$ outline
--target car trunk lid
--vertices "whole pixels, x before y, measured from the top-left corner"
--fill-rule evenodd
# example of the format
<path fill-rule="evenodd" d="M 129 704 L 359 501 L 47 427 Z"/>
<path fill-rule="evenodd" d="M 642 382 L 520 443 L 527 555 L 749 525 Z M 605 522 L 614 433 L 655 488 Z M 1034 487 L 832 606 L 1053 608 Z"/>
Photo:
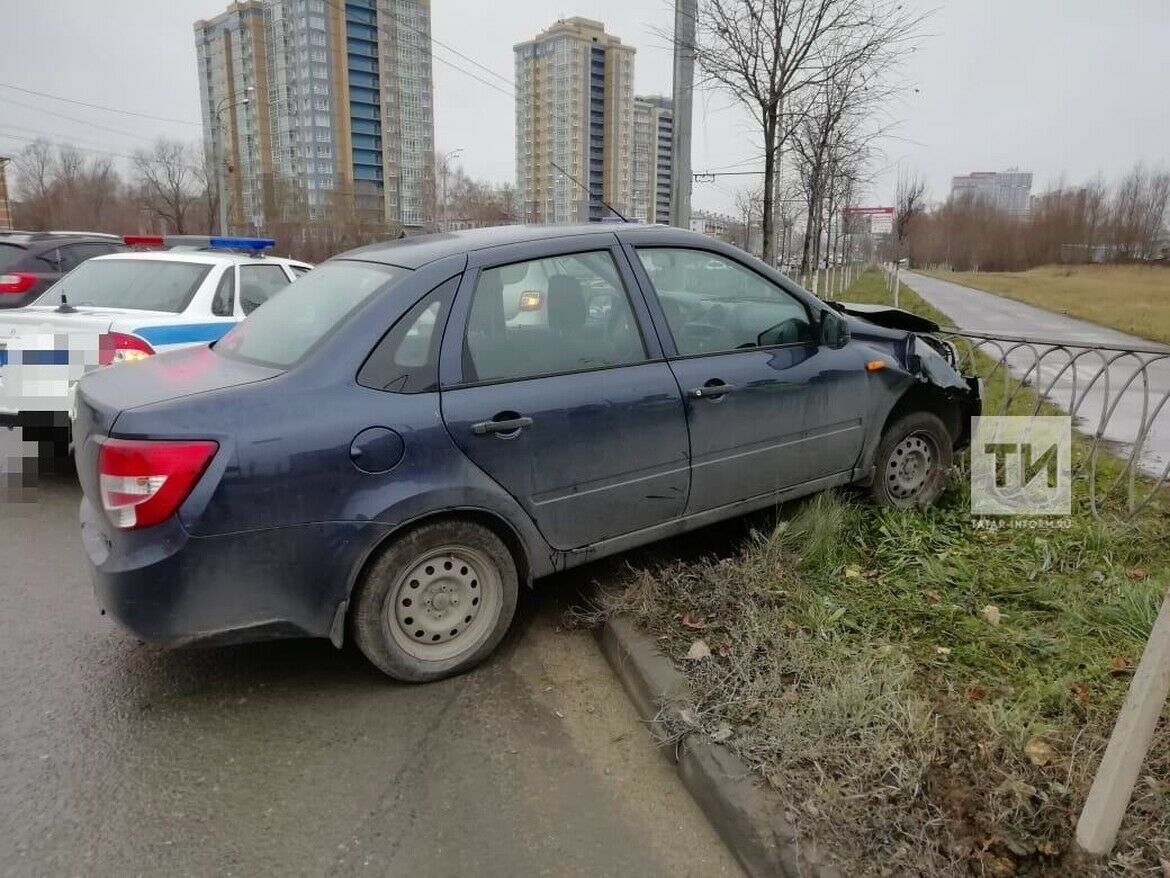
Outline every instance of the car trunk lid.
<path fill-rule="evenodd" d="M 78 473 L 84 492 L 91 498 L 98 498 L 98 442 L 107 436 L 120 435 L 116 428 L 122 413 L 157 403 L 264 381 L 283 374 L 279 369 L 231 359 L 218 355 L 209 346 L 181 350 L 130 363 L 99 369 L 86 375 L 77 386 L 73 434 Z M 126 438 L 186 438 L 164 436 L 136 437 L 129 433 Z"/>

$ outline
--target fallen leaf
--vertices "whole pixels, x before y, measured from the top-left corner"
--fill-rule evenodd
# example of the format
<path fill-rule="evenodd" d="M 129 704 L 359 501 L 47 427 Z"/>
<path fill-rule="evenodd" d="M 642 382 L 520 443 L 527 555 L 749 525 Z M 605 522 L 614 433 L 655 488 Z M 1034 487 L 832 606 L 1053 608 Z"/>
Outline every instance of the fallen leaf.
<path fill-rule="evenodd" d="M 1037 789 L 1033 786 L 1019 779 L 1008 777 L 996 788 L 996 792 L 1002 794 L 1012 794 L 1021 802 L 1031 798 L 1036 795 Z"/>
<path fill-rule="evenodd" d="M 1131 664 L 1127 658 L 1120 656 L 1113 656 L 1110 661 L 1110 666 L 1111 672 L 1116 673 L 1127 671 L 1131 666 Z"/>
<path fill-rule="evenodd" d="M 1135 567 L 1129 568 L 1124 572 L 1128 578 L 1136 580 L 1143 580 L 1149 578 L 1150 572 L 1148 568 L 1141 566 L 1137 566 Z"/>
<path fill-rule="evenodd" d="M 730 726 L 726 724 L 721 724 L 710 736 L 715 743 L 722 743 L 731 738 L 733 734 L 733 732 Z"/>
<path fill-rule="evenodd" d="M 1048 742 L 1038 737 L 1034 737 L 1027 742 L 1024 748 L 1024 753 L 1032 764 L 1038 767 L 1043 766 L 1053 761 L 1057 756 L 1056 752 Z"/>
<path fill-rule="evenodd" d="M 985 699 L 987 695 L 987 691 L 984 687 L 977 685 L 968 686 L 965 692 L 966 696 L 971 700 L 977 701 L 981 701 Z"/>
<path fill-rule="evenodd" d="M 1082 707 L 1087 706 L 1088 692 L 1087 688 L 1084 684 L 1078 683 L 1070 684 L 1070 691 L 1078 701 Z"/>
<path fill-rule="evenodd" d="M 855 566 L 850 566 L 845 569 L 845 577 L 848 579 L 860 578 L 862 574 L 859 568 Z"/>
<path fill-rule="evenodd" d="M 936 591 L 928 590 L 923 593 L 925 598 L 932 604 L 936 604 L 941 601 L 941 597 Z"/>
<path fill-rule="evenodd" d="M 710 648 L 704 640 L 700 639 L 693 642 L 686 656 L 688 660 L 701 660 L 711 657 L 711 652 Z"/>
<path fill-rule="evenodd" d="M 941 657 L 945 657 L 950 655 L 952 650 L 948 647 L 940 646 L 935 645 L 934 650 L 935 654 Z"/>
<path fill-rule="evenodd" d="M 685 627 L 693 629 L 702 629 L 706 627 L 706 623 L 699 618 L 693 617 L 689 610 L 682 614 L 681 621 Z"/>
<path fill-rule="evenodd" d="M 982 616 L 992 625 L 998 625 L 1002 618 L 1001 612 L 997 606 L 988 604 L 981 611 Z"/>

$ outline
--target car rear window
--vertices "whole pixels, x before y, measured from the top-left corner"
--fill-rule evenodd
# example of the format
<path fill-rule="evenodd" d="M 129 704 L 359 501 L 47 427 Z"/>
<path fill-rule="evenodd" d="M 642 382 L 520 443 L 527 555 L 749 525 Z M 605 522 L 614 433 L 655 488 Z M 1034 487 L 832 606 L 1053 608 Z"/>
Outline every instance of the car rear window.
<path fill-rule="evenodd" d="M 0 272 L 15 265 L 26 253 L 25 248 L 13 244 L 0 243 Z"/>
<path fill-rule="evenodd" d="M 183 312 L 212 266 L 206 263 L 125 259 L 93 259 L 83 263 L 52 286 L 37 300 L 37 304 L 59 304 L 64 293 L 70 304 L 177 313 Z"/>
<path fill-rule="evenodd" d="M 369 263 L 339 261 L 324 264 L 302 277 L 262 305 L 213 346 L 217 352 L 228 357 L 280 368 L 290 367 L 342 324 L 361 305 L 382 289 L 397 283 L 410 272 L 406 269 Z"/>

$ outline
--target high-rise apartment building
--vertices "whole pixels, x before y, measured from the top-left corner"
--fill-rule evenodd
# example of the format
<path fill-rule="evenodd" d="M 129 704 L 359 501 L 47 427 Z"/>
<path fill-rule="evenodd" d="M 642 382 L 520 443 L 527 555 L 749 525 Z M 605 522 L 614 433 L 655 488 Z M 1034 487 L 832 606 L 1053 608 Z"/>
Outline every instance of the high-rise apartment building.
<path fill-rule="evenodd" d="M 521 217 L 529 222 L 548 223 L 599 221 L 609 213 L 602 200 L 624 214 L 631 208 L 633 183 L 633 108 L 634 47 L 623 45 L 618 37 L 606 34 L 602 22 L 576 17 L 559 21 L 532 40 L 515 45 L 517 193 Z"/>
<path fill-rule="evenodd" d="M 225 12 L 210 20 L 195 22 L 195 33 L 205 147 L 209 168 L 214 169 L 216 159 L 225 165 L 226 197 L 229 222 L 236 228 L 262 228 L 272 208 L 273 180 L 270 107 L 267 98 L 269 86 L 265 15 L 265 4 L 259 0 L 245 0 L 231 4 Z"/>
<path fill-rule="evenodd" d="M 673 112 L 671 99 L 659 96 L 634 98 L 634 143 L 631 217 L 647 223 L 669 223 L 671 204 L 671 178 L 673 147 Z"/>
<path fill-rule="evenodd" d="M 402 226 L 423 226 L 432 220 L 434 181 L 433 91 L 430 52 L 430 0 L 246 0 L 211 22 L 196 23 L 203 87 L 204 120 L 210 154 L 218 129 L 213 123 L 216 104 L 226 96 L 229 105 L 239 100 L 234 93 L 222 95 L 215 90 L 214 52 L 202 49 L 202 36 L 211 24 L 230 30 L 240 7 L 263 9 L 263 54 L 254 49 L 247 59 L 254 79 L 264 78 L 244 112 L 261 103 L 265 112 L 257 112 L 257 123 L 267 123 L 267 154 L 273 180 L 270 216 L 286 212 L 289 204 L 305 204 L 311 217 L 331 216 L 337 208 L 352 206 L 364 219 Z M 224 136 L 230 155 L 232 131 L 225 131 Z M 251 189 L 245 172 L 239 188 Z"/>
<path fill-rule="evenodd" d="M 1028 218 L 1030 208 L 1030 197 L 1033 177 L 1032 173 L 1010 169 L 1004 172 L 975 172 L 967 175 L 952 177 L 951 198 L 955 200 L 971 199 L 990 204 L 1013 217 L 1020 219 Z"/>

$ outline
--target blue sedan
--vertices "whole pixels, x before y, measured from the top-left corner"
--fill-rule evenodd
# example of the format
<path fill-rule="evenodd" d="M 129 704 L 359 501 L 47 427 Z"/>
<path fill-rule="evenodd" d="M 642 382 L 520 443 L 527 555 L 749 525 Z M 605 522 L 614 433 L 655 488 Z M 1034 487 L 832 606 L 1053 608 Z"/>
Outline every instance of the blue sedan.
<path fill-rule="evenodd" d="M 418 237 L 362 248 L 332 259 L 265 304 L 217 342 L 93 372 L 79 383 L 74 438 L 82 488 L 81 526 L 99 605 L 142 640 L 171 646 L 293 636 L 352 638 L 377 668 L 400 680 L 428 681 L 466 670 L 493 651 L 512 621 L 521 585 L 565 568 L 833 486 L 861 484 L 882 504 L 907 507 L 932 503 L 980 405 L 977 383 L 957 372 L 953 352 L 913 314 L 824 303 L 761 262 L 700 234 L 660 227 L 591 225 L 575 227 L 509 227 Z"/>

